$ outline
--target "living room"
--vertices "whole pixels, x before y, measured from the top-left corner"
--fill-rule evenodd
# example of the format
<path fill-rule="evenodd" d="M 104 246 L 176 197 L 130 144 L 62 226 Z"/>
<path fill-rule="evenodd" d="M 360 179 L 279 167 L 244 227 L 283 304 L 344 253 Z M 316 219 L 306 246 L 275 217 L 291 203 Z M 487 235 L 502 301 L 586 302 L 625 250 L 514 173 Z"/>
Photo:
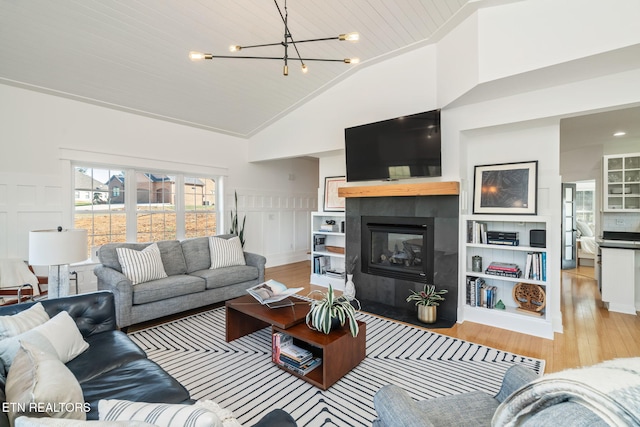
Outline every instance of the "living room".
<path fill-rule="evenodd" d="M 238 136 L 184 123 L 152 112 L 134 113 L 135 106 L 111 106 L 39 86 L 36 80 L 25 82 L 0 74 L 0 110 L 2 114 L 0 176 L 0 257 L 27 259 L 29 230 L 73 225 L 72 166 L 76 164 L 112 165 L 187 172 L 223 178 L 225 221 L 232 207 L 234 191 L 239 194 L 239 211 L 247 215 L 246 250 L 266 256 L 268 268 L 308 260 L 310 213 L 321 208 L 325 177 L 345 175 L 344 128 L 438 108 L 442 109 L 442 178 L 427 180 L 460 182 L 460 215 L 471 213 L 474 165 L 538 160 L 538 214 L 552 218 L 548 236 L 559 235 L 561 216 L 560 122 L 566 118 L 629 107 L 640 104 L 640 81 L 638 7 L 634 0 L 617 0 L 612 3 L 573 1 L 566 2 L 540 1 L 472 2 L 433 40 L 382 59 L 366 61 L 255 133 Z M 560 334 L 566 326 L 561 311 L 561 269 L 550 272 L 552 283 L 558 284 L 549 295 L 553 333 Z M 91 264 L 77 266 L 81 292 L 94 291 L 96 281 Z M 548 256 L 560 259 L 560 241 L 549 241 Z M 3 58 L 15 55 L 8 44 L 2 47 Z M 107 81 L 111 76 L 97 73 L 95 78 Z M 243 106 L 232 106 L 240 116 Z M 216 67 L 215 62 L 195 66 Z M 61 75 L 61 81 L 74 77 Z M 47 73 L 47 69 L 29 71 Z"/>

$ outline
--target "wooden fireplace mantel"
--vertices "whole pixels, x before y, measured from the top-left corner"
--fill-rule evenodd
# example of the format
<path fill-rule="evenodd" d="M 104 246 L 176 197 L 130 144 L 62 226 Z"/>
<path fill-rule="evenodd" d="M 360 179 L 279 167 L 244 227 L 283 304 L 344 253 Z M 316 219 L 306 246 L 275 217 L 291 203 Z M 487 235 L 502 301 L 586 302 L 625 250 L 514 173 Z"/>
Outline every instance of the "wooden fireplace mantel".
<path fill-rule="evenodd" d="M 404 184 L 398 183 L 383 185 L 340 187 L 338 190 L 339 197 L 351 198 L 352 197 L 371 197 L 404 196 L 424 196 L 447 195 L 459 195 L 460 186 L 459 182 L 448 181 L 446 182 L 410 183 Z"/>

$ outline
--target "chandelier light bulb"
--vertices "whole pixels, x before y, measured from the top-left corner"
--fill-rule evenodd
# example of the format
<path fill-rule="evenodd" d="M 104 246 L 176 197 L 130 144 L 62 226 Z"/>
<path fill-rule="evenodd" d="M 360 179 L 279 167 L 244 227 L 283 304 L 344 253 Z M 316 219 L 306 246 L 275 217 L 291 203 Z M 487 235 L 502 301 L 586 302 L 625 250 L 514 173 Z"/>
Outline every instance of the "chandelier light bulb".
<path fill-rule="evenodd" d="M 193 61 L 197 61 L 200 60 L 205 59 L 205 57 L 204 53 L 200 52 L 193 51 L 189 52 L 189 59 Z"/>
<path fill-rule="evenodd" d="M 354 42 L 359 40 L 359 33 L 355 32 L 349 32 L 351 33 L 341 34 L 339 35 L 338 39 L 341 41 L 350 41 Z"/>
<path fill-rule="evenodd" d="M 229 47 L 229 51 L 232 52 L 240 51 L 242 48 L 241 46 L 237 45 L 232 45 Z"/>
<path fill-rule="evenodd" d="M 306 74 L 307 72 L 308 74 L 308 68 L 304 63 L 301 68 L 302 68 L 302 73 Z"/>
<path fill-rule="evenodd" d="M 345 61 L 344 62 L 348 64 L 358 64 L 360 62 L 359 58 L 347 58 L 343 60 Z"/>

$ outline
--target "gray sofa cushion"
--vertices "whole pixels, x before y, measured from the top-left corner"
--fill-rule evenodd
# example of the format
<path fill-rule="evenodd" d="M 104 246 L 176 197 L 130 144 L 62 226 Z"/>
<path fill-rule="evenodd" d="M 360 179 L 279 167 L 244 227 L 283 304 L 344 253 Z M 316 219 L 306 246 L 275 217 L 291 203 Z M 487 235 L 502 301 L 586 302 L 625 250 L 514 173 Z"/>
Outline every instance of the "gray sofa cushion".
<path fill-rule="evenodd" d="M 191 238 L 181 241 L 183 255 L 185 259 L 187 274 L 191 274 L 196 271 L 200 270 L 209 269 L 211 265 L 211 261 L 209 248 L 208 237 L 199 237 L 195 238 Z"/>
<path fill-rule="evenodd" d="M 176 240 L 166 240 L 157 242 L 160 251 L 163 264 L 165 271 L 169 276 L 187 274 L 187 266 L 180 242 Z M 99 248 L 98 253 L 99 260 L 103 265 L 122 272 L 122 268 L 118 259 L 116 248 L 128 248 L 140 251 L 147 247 L 151 243 L 110 243 L 104 245 Z"/>
<path fill-rule="evenodd" d="M 206 269 L 193 272 L 191 275 L 200 277 L 206 280 L 206 288 L 211 289 L 218 288 L 244 282 L 258 279 L 259 273 L 258 268 L 251 266 L 231 266 L 218 269 Z"/>
<path fill-rule="evenodd" d="M 204 291 L 206 282 L 203 278 L 190 275 L 177 275 L 165 278 L 138 284 L 133 286 L 133 304 L 135 305 L 168 299 L 179 296 Z"/>
<path fill-rule="evenodd" d="M 181 241 L 183 255 L 186 262 L 186 269 L 187 275 L 197 271 L 211 268 L 211 258 L 209 246 L 209 237 L 197 237 L 195 238 L 191 238 Z M 222 234 L 214 236 L 216 237 L 228 239 L 236 235 L 230 234 Z"/>

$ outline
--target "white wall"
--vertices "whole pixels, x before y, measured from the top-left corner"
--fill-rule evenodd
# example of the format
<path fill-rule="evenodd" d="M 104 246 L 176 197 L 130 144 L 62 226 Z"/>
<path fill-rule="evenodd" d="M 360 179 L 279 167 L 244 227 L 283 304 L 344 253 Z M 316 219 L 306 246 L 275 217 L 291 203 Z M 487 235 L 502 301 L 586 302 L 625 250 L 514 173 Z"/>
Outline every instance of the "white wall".
<path fill-rule="evenodd" d="M 478 164 L 539 160 L 539 213 L 551 216 L 553 224 L 548 236 L 560 236 L 560 187 L 559 126 L 562 118 L 640 102 L 640 66 L 633 45 L 640 45 L 640 29 L 635 20 L 640 14 L 640 3 L 634 0 L 616 0 L 612 3 L 572 0 L 561 2 L 541 0 L 516 2 L 478 10 L 434 45 L 364 68 L 251 139 L 252 155 L 255 159 L 320 153 L 343 149 L 343 128 L 442 107 L 443 180 L 460 180 L 462 212 L 471 204 L 472 167 Z M 559 265 L 555 267 L 550 302 L 555 331 L 561 331 Z M 320 181 L 340 162 L 335 156 L 320 159 Z M 559 259 L 560 240 L 550 242 L 550 256 Z M 403 65 L 412 67 L 413 72 L 397 77 L 397 70 L 405 71 Z M 302 128 L 312 130 L 304 135 Z M 350 108 L 339 108 L 347 103 Z M 300 137 L 306 135 L 303 144 Z"/>
<path fill-rule="evenodd" d="M 72 226 L 71 165 L 69 157 L 108 163 L 121 161 L 152 169 L 176 168 L 188 172 L 212 172 L 225 174 L 226 208 L 224 216 L 228 217 L 234 191 L 238 190 L 240 215 L 247 214 L 247 250 L 265 254 L 269 266 L 306 259 L 309 245 L 309 213 L 317 209 L 318 162 L 314 159 L 278 159 L 266 162 L 251 163 L 247 162 L 249 146 L 247 140 L 109 109 L 6 85 L 0 85 L 0 144 L 0 257 L 28 259 L 28 230 Z M 96 280 L 88 266 L 81 275 L 81 289 L 87 290 L 86 283 Z"/>
<path fill-rule="evenodd" d="M 344 128 L 404 115 L 436 109 L 436 51 L 434 46 L 427 46 L 398 57 L 369 66 L 364 66 L 345 80 L 332 87 L 250 139 L 249 159 L 259 160 L 333 152 L 344 149 Z"/>

